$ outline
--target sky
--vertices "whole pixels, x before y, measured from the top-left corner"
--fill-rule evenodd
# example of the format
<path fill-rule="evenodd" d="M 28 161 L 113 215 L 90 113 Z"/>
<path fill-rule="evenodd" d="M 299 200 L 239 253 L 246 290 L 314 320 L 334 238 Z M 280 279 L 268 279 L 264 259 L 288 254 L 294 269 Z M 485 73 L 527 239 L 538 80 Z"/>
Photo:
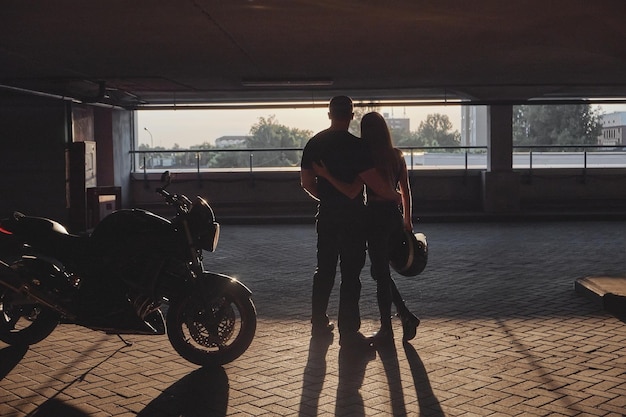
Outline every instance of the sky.
<path fill-rule="evenodd" d="M 328 127 L 329 123 L 326 107 L 312 109 L 264 109 L 242 110 L 152 110 L 138 111 L 138 143 L 154 147 L 173 148 L 176 143 L 183 149 L 206 142 L 214 144 L 216 139 L 222 136 L 244 136 L 249 134 L 250 129 L 261 117 L 268 118 L 273 115 L 278 123 L 288 127 L 317 132 Z M 410 118 L 410 131 L 416 131 L 420 122 L 426 119 L 427 115 L 436 113 L 448 115 L 454 130 L 461 132 L 461 105 L 442 105 L 440 106 L 413 106 L 389 108 L 382 107 L 378 111 L 393 118 Z M 622 104 L 600 105 L 603 112 L 626 111 L 626 105 Z"/>
<path fill-rule="evenodd" d="M 312 109 L 265 109 L 243 110 L 150 110 L 138 111 L 138 144 L 146 144 L 155 147 L 159 146 L 168 149 L 177 144 L 182 148 L 200 144 L 206 141 L 213 144 L 218 137 L 225 136 L 241 136 L 248 135 L 252 126 L 257 123 L 260 117 L 268 118 L 272 115 L 276 117 L 277 123 L 293 128 L 311 131 L 315 133 L 328 127 L 330 122 L 327 115 L 327 108 L 316 108 Z M 413 107 L 379 108 L 381 113 L 388 113 L 389 117 L 410 118 L 410 127 L 412 131 L 418 128 L 420 121 L 425 120 L 428 114 L 440 113 L 448 115 L 455 129 L 460 131 L 461 113 L 461 107 L 456 105 L 428 107 L 423 106 Z"/>

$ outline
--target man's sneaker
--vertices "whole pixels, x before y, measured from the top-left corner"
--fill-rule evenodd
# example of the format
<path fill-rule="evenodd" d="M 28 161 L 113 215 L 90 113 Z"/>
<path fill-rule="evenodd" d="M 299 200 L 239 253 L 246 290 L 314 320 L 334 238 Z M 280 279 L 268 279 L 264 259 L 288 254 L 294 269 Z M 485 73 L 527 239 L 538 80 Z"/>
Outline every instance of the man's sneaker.
<path fill-rule="evenodd" d="M 339 343 L 342 348 L 359 349 L 364 349 L 369 350 L 373 348 L 372 340 L 359 332 L 351 332 L 349 333 L 340 334 L 340 338 Z"/>
<path fill-rule="evenodd" d="M 335 325 L 331 322 L 327 322 L 329 323 L 321 324 L 313 324 L 311 332 L 312 337 L 326 337 L 332 335 Z"/>

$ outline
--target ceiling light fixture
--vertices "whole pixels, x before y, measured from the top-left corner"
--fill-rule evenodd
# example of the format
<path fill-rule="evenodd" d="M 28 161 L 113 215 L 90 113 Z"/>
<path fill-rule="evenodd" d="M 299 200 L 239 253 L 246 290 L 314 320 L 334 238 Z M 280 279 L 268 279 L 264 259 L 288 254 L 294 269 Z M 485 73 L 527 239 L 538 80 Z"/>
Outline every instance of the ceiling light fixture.
<path fill-rule="evenodd" d="M 245 87 L 255 87 L 259 88 L 278 87 L 284 88 L 299 87 L 327 87 L 333 85 L 333 79 L 244 79 L 241 84 Z"/>

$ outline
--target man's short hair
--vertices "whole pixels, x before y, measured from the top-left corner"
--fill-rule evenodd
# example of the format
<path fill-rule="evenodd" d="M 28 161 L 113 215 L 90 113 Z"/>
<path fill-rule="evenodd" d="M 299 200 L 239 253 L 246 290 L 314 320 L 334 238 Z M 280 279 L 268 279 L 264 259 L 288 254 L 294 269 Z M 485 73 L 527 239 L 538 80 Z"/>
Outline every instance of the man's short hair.
<path fill-rule="evenodd" d="M 351 98 L 347 96 L 336 96 L 331 99 L 329 106 L 329 113 L 332 118 L 336 118 L 344 120 L 348 120 L 352 119 L 353 115 L 353 103 Z"/>

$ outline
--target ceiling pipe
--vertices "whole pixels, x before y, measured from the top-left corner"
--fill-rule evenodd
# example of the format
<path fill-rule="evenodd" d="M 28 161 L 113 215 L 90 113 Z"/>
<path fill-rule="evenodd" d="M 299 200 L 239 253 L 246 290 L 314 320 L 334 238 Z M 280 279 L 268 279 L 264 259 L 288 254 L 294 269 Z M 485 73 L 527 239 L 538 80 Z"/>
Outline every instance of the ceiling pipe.
<path fill-rule="evenodd" d="M 0 84 L 0 89 L 8 90 L 14 92 L 29 95 L 47 98 L 64 101 L 67 101 L 78 104 L 86 104 L 94 106 L 115 109 L 122 110 L 126 110 L 122 107 L 105 103 L 85 101 L 75 98 L 76 97 L 65 96 L 49 93 L 33 90 L 12 86 Z M 102 85 L 105 83 L 101 83 Z"/>

